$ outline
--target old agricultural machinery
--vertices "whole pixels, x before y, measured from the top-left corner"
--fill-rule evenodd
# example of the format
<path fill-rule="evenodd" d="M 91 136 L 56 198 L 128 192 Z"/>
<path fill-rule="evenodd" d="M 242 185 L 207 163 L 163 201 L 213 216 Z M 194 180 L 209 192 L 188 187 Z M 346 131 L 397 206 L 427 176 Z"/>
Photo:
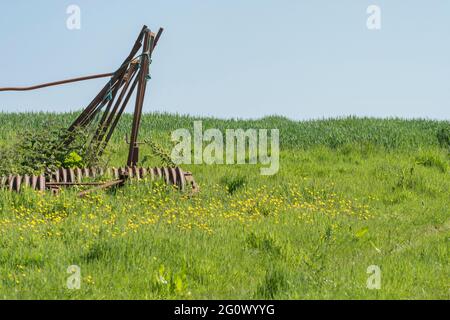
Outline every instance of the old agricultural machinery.
<path fill-rule="evenodd" d="M 89 186 L 93 188 L 80 192 L 81 196 L 99 189 L 123 185 L 126 180 L 130 179 L 139 180 L 145 178 L 152 180 L 161 179 L 168 184 L 175 185 L 181 190 L 188 188 L 194 192 L 198 192 L 198 187 L 190 172 L 186 172 L 178 167 L 161 167 L 149 168 L 139 167 L 139 145 L 138 138 L 144 99 L 147 87 L 147 82 L 150 78 L 150 67 L 152 60 L 152 54 L 157 45 L 163 31 L 161 27 L 156 34 L 152 32 L 144 25 L 130 53 L 116 71 L 112 73 L 100 74 L 37 85 L 30 87 L 20 87 L 0 88 L 0 91 L 24 91 L 37 89 L 93 79 L 110 77 L 108 82 L 68 128 L 69 133 L 81 130 L 89 133 L 86 143 L 97 158 L 102 155 L 132 95 L 136 92 L 135 104 L 129 144 L 127 165 L 120 168 L 62 168 L 37 175 L 12 175 L 0 177 L 0 188 L 5 188 L 12 191 L 19 191 L 24 187 L 42 191 L 49 189 L 56 193 L 63 187 L 77 186 Z M 83 178 L 91 178 L 100 176 L 107 176 L 113 179 L 106 182 L 83 182 Z M 68 146 L 72 141 L 73 137 L 61 142 Z"/>

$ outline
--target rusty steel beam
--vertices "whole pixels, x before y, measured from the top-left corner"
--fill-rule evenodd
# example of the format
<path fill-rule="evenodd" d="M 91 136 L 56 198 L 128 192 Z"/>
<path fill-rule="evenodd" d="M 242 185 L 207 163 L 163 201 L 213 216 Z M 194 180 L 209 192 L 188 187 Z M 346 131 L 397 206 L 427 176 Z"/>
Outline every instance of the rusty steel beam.
<path fill-rule="evenodd" d="M 149 64 L 151 60 L 151 57 L 154 40 L 154 36 L 148 28 L 144 34 L 144 40 L 143 53 L 141 56 L 141 65 L 140 72 L 138 76 L 139 80 L 137 91 L 135 106 L 130 142 L 129 153 L 127 163 L 128 166 L 136 166 L 138 161 L 139 153 L 139 148 L 137 144 L 137 139 L 139 131 L 141 117 L 145 92 L 146 90 L 147 78 L 149 74 Z"/>

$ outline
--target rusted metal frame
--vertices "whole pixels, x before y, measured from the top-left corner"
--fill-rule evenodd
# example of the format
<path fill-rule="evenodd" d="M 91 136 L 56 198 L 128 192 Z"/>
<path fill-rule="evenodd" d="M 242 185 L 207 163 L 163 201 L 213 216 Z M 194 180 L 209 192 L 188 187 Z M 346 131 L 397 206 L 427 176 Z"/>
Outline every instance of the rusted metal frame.
<path fill-rule="evenodd" d="M 118 122 L 123 112 L 126 107 L 129 98 L 125 100 L 121 107 L 123 99 L 127 93 L 130 85 L 134 80 L 135 77 L 138 73 L 136 64 L 132 64 L 130 68 L 129 73 L 127 73 L 127 78 L 124 86 L 116 102 L 114 107 L 106 121 L 106 122 L 98 136 L 99 145 L 97 155 L 101 156 Z M 134 88 L 128 93 L 127 97 L 133 94 Z"/>
<path fill-rule="evenodd" d="M 115 118 L 108 132 L 104 141 L 104 144 L 103 149 L 105 148 L 111 138 L 120 118 L 125 110 L 126 107 L 136 87 L 139 82 L 139 72 L 135 72 L 134 77 L 135 75 L 135 78 L 131 87 L 128 92 L 126 97 Z"/>
<path fill-rule="evenodd" d="M 142 41 L 144 34 L 147 29 L 147 26 L 144 26 L 141 31 L 130 53 L 116 72 L 115 72 L 110 81 L 111 83 L 116 81 L 119 76 L 128 68 L 128 65 L 134 57 L 142 45 Z M 109 87 L 109 83 L 105 85 L 105 86 L 82 113 L 77 118 L 72 124 L 69 128 L 69 131 L 73 131 L 80 124 L 81 120 L 85 118 L 86 114 L 89 114 L 95 107 L 104 97 L 108 91 Z"/>
<path fill-rule="evenodd" d="M 138 158 L 138 147 L 136 143 L 140 124 L 140 115 L 142 111 L 143 100 L 143 96 L 144 88 L 146 84 L 147 67 L 149 62 L 149 49 L 151 49 L 150 43 L 151 33 L 149 29 L 144 36 L 144 40 L 143 53 L 140 58 L 141 64 L 140 72 L 138 76 L 139 80 L 137 92 L 136 97 L 135 107 L 132 126 L 131 133 L 129 152 L 128 156 L 127 165 L 131 167 L 136 165 Z"/>
<path fill-rule="evenodd" d="M 105 96 L 109 88 L 110 83 L 116 80 L 120 73 L 122 73 L 124 68 L 129 66 L 128 65 L 131 61 L 142 45 L 142 40 L 144 32 L 147 26 L 144 26 L 139 35 L 130 53 L 121 66 L 114 74 L 109 83 L 105 85 L 105 86 L 88 106 L 80 115 L 74 122 L 68 130 L 72 130 L 78 126 L 81 121 L 85 116 L 85 114 L 89 114 L 95 107 Z"/>
<path fill-rule="evenodd" d="M 136 81 L 132 86 L 132 90 L 131 90 L 118 114 L 116 116 L 108 134 L 107 135 L 104 143 L 102 147 L 99 151 L 100 151 L 101 154 L 109 141 L 118 121 L 120 118 L 124 110 L 125 109 L 129 99 L 135 88 L 136 84 Z M 154 39 L 153 44 L 151 48 L 150 52 L 153 52 L 162 33 L 164 29 L 162 28 L 161 27 L 156 35 L 150 32 L 151 38 L 153 35 Z M 111 124 L 112 118 L 111 116 L 110 119 L 107 124 L 107 128 Z M 136 73 L 132 73 L 132 77 L 131 75 L 130 78 L 135 77 Z M 130 68 L 131 68 L 135 65 L 132 62 Z M 119 104 L 119 103 L 115 104 L 118 108 Z M 133 70 L 133 72 L 137 71 Z M 124 93 L 124 91 L 121 92 Z M 145 49 L 144 52 L 145 54 Z M 128 84 L 130 83 L 129 81 Z"/>
<path fill-rule="evenodd" d="M 110 80 L 102 89 L 92 101 L 82 112 L 72 124 L 69 128 L 69 131 L 73 131 L 77 127 L 81 127 L 87 124 L 91 120 L 98 110 L 98 106 L 103 103 L 104 104 L 105 99 L 109 91 L 113 89 L 116 85 L 119 78 L 119 74 L 115 73 L 113 77 Z M 120 73 L 123 73 L 123 70 L 120 70 Z"/>
<path fill-rule="evenodd" d="M 99 129 L 98 127 L 99 131 L 102 125 L 103 126 L 108 116 L 112 106 L 115 100 L 115 98 L 118 92 L 122 87 L 125 84 L 124 77 L 123 75 L 120 79 L 118 79 L 119 84 L 111 91 L 111 97 L 99 123 Z"/>
<path fill-rule="evenodd" d="M 96 115 L 103 107 L 102 103 L 102 99 L 107 93 L 110 88 L 110 83 L 108 83 L 103 89 L 85 110 L 80 115 L 70 127 L 68 131 L 73 131 L 75 127 L 82 127 L 88 125 Z M 144 26 L 129 56 L 125 60 L 124 64 L 130 64 L 130 62 L 133 58 L 137 51 L 142 46 L 142 42 L 144 34 L 149 30 Z M 155 38 L 155 40 L 160 38 L 163 31 L 161 27 L 156 35 L 152 34 Z M 121 71 L 121 68 L 125 65 L 123 65 L 110 80 L 112 82 L 116 77 L 118 71 Z M 157 41 L 154 41 L 151 52 L 156 46 Z M 127 70 L 124 71 L 127 72 Z"/>
<path fill-rule="evenodd" d="M 93 101 L 94 104 L 83 111 L 77 119 L 68 129 L 69 133 L 74 131 L 75 129 L 88 127 L 89 125 L 100 111 L 106 105 L 107 101 L 104 99 L 105 95 L 102 91 Z M 64 145 L 67 146 L 72 143 L 75 137 L 73 135 L 69 135 L 67 139 L 64 141 Z M 110 87 L 108 84 L 108 88 L 112 90 L 116 85 L 115 83 Z M 103 94 L 102 98 L 98 99 L 101 95 Z M 89 112 L 87 111 L 89 108 Z"/>
<path fill-rule="evenodd" d="M 109 101 L 105 100 L 107 95 L 110 90 L 112 94 L 117 87 L 119 82 L 118 79 L 113 83 L 109 83 L 104 87 L 109 89 L 104 92 L 104 93 L 101 99 L 91 108 L 89 112 L 83 112 L 83 117 L 80 118 L 78 122 L 76 127 L 84 127 L 88 125 L 103 108 Z M 74 129 L 69 128 L 69 132 L 70 131 Z M 103 94 L 103 89 L 102 92 Z"/>
<path fill-rule="evenodd" d="M 134 77 L 137 69 L 135 64 L 132 64 L 122 79 L 123 83 L 123 86 L 111 112 L 105 113 L 105 119 L 101 123 L 97 133 L 97 137 L 98 141 L 102 141 L 107 130 L 110 126 L 113 118 L 117 115 L 118 108 L 122 102 L 123 98 L 127 91 L 130 83 Z"/>
<path fill-rule="evenodd" d="M 139 77 L 139 81 L 134 113 L 128 158 L 127 165 L 131 167 L 136 165 L 138 161 L 139 152 L 138 145 L 136 144 L 139 131 L 140 122 L 142 113 L 143 102 L 145 93 L 146 86 L 149 69 L 149 64 L 153 47 L 153 43 L 154 37 L 148 29 L 144 35 L 144 39 L 143 54 L 141 58 L 141 67 Z"/>
<path fill-rule="evenodd" d="M 141 120 L 143 103 L 145 96 L 146 90 L 147 84 L 146 86 L 147 77 L 149 77 L 149 72 L 152 54 L 163 32 L 164 28 L 159 28 L 157 35 L 149 31 L 148 44 L 148 48 L 144 47 L 141 61 L 142 67 L 141 73 L 139 76 L 140 78 L 138 91 L 136 99 L 136 104 L 132 128 L 131 139 L 129 143 L 129 156 L 127 162 L 128 166 L 136 166 L 139 158 L 139 143 L 137 140 Z"/>
<path fill-rule="evenodd" d="M 82 126 L 82 123 L 86 122 L 86 120 L 92 112 L 93 113 L 98 107 L 98 105 L 102 103 L 104 99 L 105 95 L 107 91 L 105 88 L 109 88 L 109 82 L 97 95 L 91 102 L 81 113 L 75 120 L 68 129 L 69 132 L 73 131 L 77 128 Z"/>
<path fill-rule="evenodd" d="M 101 118 L 97 125 L 97 128 L 92 140 L 92 142 L 97 143 L 100 141 L 99 136 L 105 124 L 106 120 L 109 116 L 110 111 L 112 106 L 115 101 L 116 96 L 118 92 L 126 82 L 125 81 L 124 79 L 125 75 L 118 79 L 119 83 L 112 91 L 111 94 L 111 98 L 107 105 L 106 109 L 104 110 Z"/>

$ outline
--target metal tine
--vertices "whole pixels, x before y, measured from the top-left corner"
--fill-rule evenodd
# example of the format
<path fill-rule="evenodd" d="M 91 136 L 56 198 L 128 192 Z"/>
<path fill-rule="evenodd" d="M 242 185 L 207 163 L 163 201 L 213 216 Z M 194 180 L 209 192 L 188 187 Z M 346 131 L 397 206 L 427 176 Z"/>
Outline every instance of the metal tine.
<path fill-rule="evenodd" d="M 8 186 L 10 191 L 14 190 L 13 189 L 13 186 L 14 176 L 10 175 L 8 178 Z"/>
<path fill-rule="evenodd" d="M 32 176 L 31 179 L 31 187 L 34 191 L 37 187 L 38 181 L 38 177 L 36 176 Z"/>
<path fill-rule="evenodd" d="M 81 182 L 83 177 L 83 173 L 81 169 L 80 168 L 76 168 L 75 171 L 76 180 L 77 182 Z"/>
<path fill-rule="evenodd" d="M 26 187 L 30 187 L 30 176 L 28 175 L 24 175 L 23 179 L 23 183 L 22 184 Z"/>
<path fill-rule="evenodd" d="M 141 168 L 139 169 L 140 171 L 140 175 L 142 179 L 146 179 L 147 175 L 147 169 L 145 168 Z"/>
<path fill-rule="evenodd" d="M 119 169 L 116 168 L 112 168 L 113 176 L 115 179 L 118 179 L 120 174 L 119 173 Z"/>
<path fill-rule="evenodd" d="M 60 182 L 60 176 L 59 171 L 56 171 L 53 176 L 55 181 L 56 182 Z"/>
<path fill-rule="evenodd" d="M 4 188 L 6 186 L 7 178 L 8 177 L 4 176 L 0 178 L 0 188 Z"/>
<path fill-rule="evenodd" d="M 159 167 L 155 167 L 154 169 L 153 167 L 154 176 L 155 174 L 155 179 L 159 179 L 162 178 L 162 173 L 160 168 Z"/>
<path fill-rule="evenodd" d="M 184 174 L 181 168 L 177 167 L 176 166 L 176 170 L 178 177 L 179 175 L 178 185 L 181 191 L 184 191 L 185 189 L 185 181 L 186 183 L 185 179 Z"/>
<path fill-rule="evenodd" d="M 66 169 L 62 168 L 60 170 L 60 175 L 62 178 L 62 182 L 68 182 L 67 179 L 67 173 Z"/>
<path fill-rule="evenodd" d="M 148 173 L 149 171 L 151 181 L 154 181 L 155 180 L 155 176 L 153 168 L 148 168 Z"/>
<path fill-rule="evenodd" d="M 15 191 L 19 192 L 20 190 L 22 177 L 19 175 L 17 175 L 13 177 L 12 182 L 12 187 Z"/>
<path fill-rule="evenodd" d="M 168 168 L 169 172 L 170 170 L 171 178 L 171 183 L 175 185 L 178 185 L 178 177 L 177 172 L 175 168 Z"/>
<path fill-rule="evenodd" d="M 133 168 L 131 167 L 127 167 L 127 168 L 126 172 L 127 170 L 128 176 L 129 178 L 133 178 L 134 177 L 133 172 Z"/>
<path fill-rule="evenodd" d="M 165 181 L 165 182 L 168 186 L 170 183 L 169 170 L 165 167 L 161 168 L 161 169 L 163 173 L 163 177 Z"/>
<path fill-rule="evenodd" d="M 75 177 L 75 173 L 73 169 L 71 167 L 69 170 L 69 182 L 73 182 L 72 183 L 76 181 Z"/>
<path fill-rule="evenodd" d="M 135 179 L 139 181 L 141 179 L 140 172 L 139 168 L 135 166 L 133 168 L 133 174 L 135 178 Z"/>
<path fill-rule="evenodd" d="M 38 178 L 37 183 L 37 189 L 40 191 L 45 191 L 46 185 L 45 177 L 44 175 L 40 175 Z"/>

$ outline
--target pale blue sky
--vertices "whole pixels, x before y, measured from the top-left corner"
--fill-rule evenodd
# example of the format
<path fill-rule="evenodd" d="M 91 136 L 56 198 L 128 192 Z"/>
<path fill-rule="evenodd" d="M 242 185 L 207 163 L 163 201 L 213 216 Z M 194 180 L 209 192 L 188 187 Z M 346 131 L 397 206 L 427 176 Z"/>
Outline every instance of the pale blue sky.
<path fill-rule="evenodd" d="M 163 25 L 165 32 L 153 57 L 152 78 L 144 106 L 146 112 L 163 111 L 223 117 L 258 117 L 274 114 L 284 115 L 296 119 L 304 119 L 353 115 L 386 117 L 390 116 L 450 119 L 450 0 L 233 0 L 220 1 L 204 0 L 164 1 L 59 0 L 22 1 L 2 1 L 0 5 L 0 86 L 26 85 L 115 70 L 129 51 L 142 25 L 146 24 L 154 30 Z M 0 93 L 0 111 L 66 111 L 84 108 L 107 80 L 103 79 L 31 92 Z M 372 4 L 380 5 L 382 12 L 382 30 L 372 32 L 366 28 L 367 7 Z M 66 7 L 76 3 L 81 9 L 81 30 L 70 31 L 66 27 Z"/>

